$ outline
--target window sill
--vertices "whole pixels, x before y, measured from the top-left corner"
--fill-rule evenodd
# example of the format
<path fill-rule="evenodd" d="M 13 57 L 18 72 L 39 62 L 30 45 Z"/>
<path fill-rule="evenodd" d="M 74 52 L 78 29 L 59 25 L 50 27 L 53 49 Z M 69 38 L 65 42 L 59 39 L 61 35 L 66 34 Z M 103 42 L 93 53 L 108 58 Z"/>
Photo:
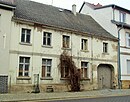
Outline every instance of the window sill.
<path fill-rule="evenodd" d="M 109 53 L 102 52 L 104 53 L 101 54 L 105 55 L 109 55 Z"/>
<path fill-rule="evenodd" d="M 68 80 L 70 78 L 60 78 L 60 80 Z"/>
<path fill-rule="evenodd" d="M 53 78 L 51 77 L 42 77 L 39 79 L 44 80 L 53 80 Z"/>
<path fill-rule="evenodd" d="M 87 50 L 81 50 L 81 52 L 90 52 Z"/>
<path fill-rule="evenodd" d="M 62 47 L 62 50 L 71 50 L 71 48 L 66 48 Z"/>
<path fill-rule="evenodd" d="M 130 49 L 130 46 L 119 46 L 122 48 Z"/>
<path fill-rule="evenodd" d="M 52 46 L 46 45 L 42 45 L 42 47 L 49 48 L 54 48 Z"/>
<path fill-rule="evenodd" d="M 18 44 L 23 45 L 32 46 L 32 44 L 30 43 L 21 42 Z"/>
<path fill-rule="evenodd" d="M 31 80 L 31 77 L 17 77 L 17 80 Z"/>
<path fill-rule="evenodd" d="M 79 80 L 91 80 L 88 78 L 82 78 Z"/>

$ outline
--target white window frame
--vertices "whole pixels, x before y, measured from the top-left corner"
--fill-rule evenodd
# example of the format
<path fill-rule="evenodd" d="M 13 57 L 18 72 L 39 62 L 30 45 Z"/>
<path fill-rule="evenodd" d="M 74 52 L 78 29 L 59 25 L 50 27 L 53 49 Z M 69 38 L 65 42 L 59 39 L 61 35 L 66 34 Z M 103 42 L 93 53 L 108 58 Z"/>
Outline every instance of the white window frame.
<path fill-rule="evenodd" d="M 130 47 L 130 33 L 128 32 L 126 32 L 126 47 Z"/>
<path fill-rule="evenodd" d="M 103 53 L 108 53 L 108 43 L 107 42 L 103 42 Z"/>
<path fill-rule="evenodd" d="M 88 78 L 88 65 L 90 63 L 82 61 L 81 62 L 81 71 L 83 68 L 83 71 L 81 75 L 82 75 L 81 78 L 85 78 Z M 87 68 L 87 72 L 85 73 L 85 68 L 86 70 Z M 87 66 L 85 66 L 85 62 L 87 65 Z M 85 76 L 85 75 L 86 73 L 86 77 Z M 83 66 L 82 64 L 83 62 Z"/>
<path fill-rule="evenodd" d="M 126 13 L 120 11 L 120 22 L 125 23 L 126 21 Z"/>
<path fill-rule="evenodd" d="M 63 40 L 62 38 L 62 44 L 63 48 L 70 48 L 70 36 L 66 35 L 64 35 L 62 36 Z M 67 42 L 67 40 L 68 40 L 68 41 Z M 64 44 L 65 44 L 65 45 L 64 46 Z"/>
<path fill-rule="evenodd" d="M 31 43 L 31 33 L 31 29 L 23 28 L 21 30 L 21 41 L 20 39 L 21 43 Z M 24 35 L 25 33 L 24 40 L 25 41 L 22 41 L 23 31 L 24 30 L 25 30 Z M 29 35 L 29 42 L 27 42 L 27 36 Z M 29 31 L 30 32 L 28 35 L 27 31 Z"/>
<path fill-rule="evenodd" d="M 88 39 L 81 39 L 81 50 L 87 51 L 88 49 Z M 85 43 L 86 43 L 86 44 L 85 45 Z"/>
<path fill-rule="evenodd" d="M 48 59 L 44 58 L 42 60 L 42 69 L 44 65 L 45 66 L 45 73 L 44 71 L 45 75 L 45 76 L 42 75 L 42 77 L 47 77 L 51 77 L 52 65 L 52 59 Z M 48 67 L 50 67 L 50 72 L 48 71 Z M 51 62 L 49 66 L 48 61 L 50 61 Z M 50 74 L 50 76 L 47 76 L 47 74 Z M 45 65 L 43 62 L 44 59 L 45 63 Z M 43 69 L 42 70 L 43 72 Z"/>
<path fill-rule="evenodd" d="M 127 60 L 127 75 L 130 75 L 130 60 L 128 60 Z M 129 65 L 128 62 L 128 61 L 129 61 Z"/>
<path fill-rule="evenodd" d="M 43 46 L 51 46 L 51 41 L 52 43 L 51 39 L 52 41 L 52 33 L 48 32 L 43 32 L 43 44 L 42 42 Z M 48 44 L 48 39 L 50 39 L 50 44 Z M 44 45 L 44 40 L 45 40 L 45 44 Z M 50 33 L 50 37 L 49 35 Z M 44 35 L 45 35 L 45 36 L 44 37 Z M 45 39 L 44 39 L 44 38 L 45 38 Z"/>
<path fill-rule="evenodd" d="M 19 77 L 29 77 L 30 64 L 30 57 L 20 56 L 19 57 L 19 63 L 18 76 Z M 20 64 L 23 65 L 22 70 L 22 75 L 20 76 L 19 72 L 20 73 L 21 72 L 20 69 Z M 25 62 L 26 58 L 29 58 L 29 63 L 27 63 Z M 25 71 L 25 66 L 28 65 L 28 70 L 29 71 Z M 20 58 L 23 58 L 23 62 L 20 62 Z M 25 73 L 27 73 L 28 72 L 28 76 L 25 75 Z"/>

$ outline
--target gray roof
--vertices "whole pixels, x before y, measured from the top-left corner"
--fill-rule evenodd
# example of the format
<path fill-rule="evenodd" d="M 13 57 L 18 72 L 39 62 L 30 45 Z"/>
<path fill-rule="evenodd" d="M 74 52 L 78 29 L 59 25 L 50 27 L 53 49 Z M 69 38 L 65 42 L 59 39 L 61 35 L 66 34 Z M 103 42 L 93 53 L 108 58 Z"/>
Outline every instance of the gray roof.
<path fill-rule="evenodd" d="M 17 19 L 28 20 L 28 21 L 45 25 L 56 27 L 64 29 L 66 29 L 74 31 L 92 35 L 92 34 L 96 36 L 109 38 L 112 39 L 117 39 L 109 33 L 100 26 L 93 18 L 88 15 L 85 15 L 77 13 L 76 17 L 70 10 L 69 10 L 56 7 L 49 5 L 47 5 L 39 3 L 33 1 L 25 0 L 17 0 L 16 3 L 16 8 L 14 18 Z"/>

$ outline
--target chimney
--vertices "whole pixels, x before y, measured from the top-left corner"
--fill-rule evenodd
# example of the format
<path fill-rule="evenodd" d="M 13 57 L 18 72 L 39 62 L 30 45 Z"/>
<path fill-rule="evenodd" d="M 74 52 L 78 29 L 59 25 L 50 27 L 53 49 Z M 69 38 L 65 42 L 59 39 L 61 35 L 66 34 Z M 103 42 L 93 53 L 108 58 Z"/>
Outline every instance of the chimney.
<path fill-rule="evenodd" d="M 76 16 L 76 5 L 74 3 L 72 6 L 72 11 L 75 16 Z"/>

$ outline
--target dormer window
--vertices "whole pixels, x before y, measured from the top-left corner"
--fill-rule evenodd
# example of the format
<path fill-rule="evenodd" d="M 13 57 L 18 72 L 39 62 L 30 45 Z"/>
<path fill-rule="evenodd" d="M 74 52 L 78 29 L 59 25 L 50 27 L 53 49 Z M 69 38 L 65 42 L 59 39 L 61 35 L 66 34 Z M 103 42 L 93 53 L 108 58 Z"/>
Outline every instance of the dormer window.
<path fill-rule="evenodd" d="M 126 13 L 122 12 L 120 12 L 120 22 L 125 23 L 126 21 Z"/>

